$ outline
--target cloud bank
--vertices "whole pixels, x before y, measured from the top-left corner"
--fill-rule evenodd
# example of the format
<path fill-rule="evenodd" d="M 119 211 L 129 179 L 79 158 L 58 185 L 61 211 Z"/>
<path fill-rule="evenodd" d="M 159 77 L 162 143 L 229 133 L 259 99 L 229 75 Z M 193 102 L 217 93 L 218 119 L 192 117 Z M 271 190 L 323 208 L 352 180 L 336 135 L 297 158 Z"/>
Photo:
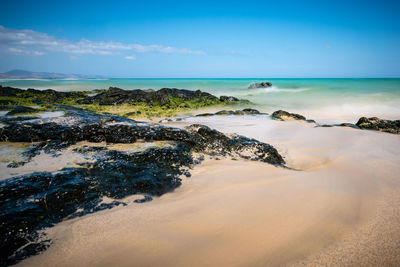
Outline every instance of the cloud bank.
<path fill-rule="evenodd" d="M 40 56 L 53 52 L 61 52 L 70 54 L 81 55 L 87 54 L 96 55 L 124 55 L 130 53 L 124 57 L 129 60 L 133 60 L 137 58 L 131 52 L 142 53 L 156 52 L 161 53 L 189 54 L 200 55 L 205 54 L 205 52 L 198 50 L 194 50 L 187 48 L 180 48 L 156 44 L 150 45 L 146 45 L 134 43 L 131 44 L 112 41 L 91 41 L 86 39 L 82 39 L 76 42 L 66 39 L 59 39 L 53 36 L 43 33 L 27 29 L 28 30 L 17 30 L 4 27 L 0 25 L 0 47 L 1 51 L 11 54 L 23 55 Z"/>

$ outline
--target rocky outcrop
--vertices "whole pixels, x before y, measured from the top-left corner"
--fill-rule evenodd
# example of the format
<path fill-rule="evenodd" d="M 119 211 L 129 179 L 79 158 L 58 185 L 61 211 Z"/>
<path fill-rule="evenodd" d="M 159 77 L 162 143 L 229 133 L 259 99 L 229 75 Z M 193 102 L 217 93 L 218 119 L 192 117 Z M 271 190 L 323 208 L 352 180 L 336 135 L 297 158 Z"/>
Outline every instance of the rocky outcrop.
<path fill-rule="evenodd" d="M 32 101 L 56 103 L 62 103 L 66 100 L 70 101 L 74 101 L 79 104 L 119 105 L 127 103 L 137 103 L 135 102 L 146 103 L 152 105 L 166 105 L 171 103 L 171 99 L 177 99 L 180 101 L 186 101 L 193 100 L 201 102 L 206 101 L 211 101 L 227 103 L 241 101 L 237 98 L 232 96 L 220 96 L 219 98 L 209 93 L 198 90 L 194 91 L 184 89 L 168 88 L 163 88 L 159 90 L 154 90 L 150 89 L 146 90 L 139 89 L 131 90 L 125 90 L 115 87 L 111 87 L 107 90 L 92 90 L 97 94 L 91 95 L 87 92 L 62 92 L 49 89 L 44 90 L 28 89 L 27 90 L 10 87 L 4 87 L 0 85 L 0 96 L 7 97 L 16 97 L 28 99 Z M 15 102 L 10 99 L 3 99 L 0 104 L 4 105 L 8 105 Z"/>
<path fill-rule="evenodd" d="M 196 150 L 212 155 L 217 155 L 238 157 L 246 159 L 260 161 L 278 165 L 283 164 L 284 161 L 275 148 L 267 144 L 257 141 L 257 140 L 238 135 L 234 135 L 228 136 L 218 131 L 203 125 L 195 124 L 185 128 L 193 137 L 196 144 Z"/>
<path fill-rule="evenodd" d="M 367 118 L 365 117 L 361 117 L 356 124 L 350 123 L 329 124 L 317 125 L 317 127 L 333 127 L 337 126 L 342 127 L 348 127 L 356 129 L 371 130 L 385 132 L 393 134 L 400 134 L 400 120 L 386 120 L 380 119 L 376 117 Z"/>
<path fill-rule="evenodd" d="M 34 108 L 22 106 L 14 106 L 11 111 L 9 111 L 6 115 L 8 116 L 22 114 L 27 114 L 39 112 L 40 111 Z"/>
<path fill-rule="evenodd" d="M 156 91 L 154 90 L 142 90 L 138 89 L 134 90 L 125 90 L 118 88 L 114 87 L 110 87 L 109 89 L 94 96 L 88 97 L 77 102 L 83 104 L 92 104 L 94 103 L 102 105 L 118 105 L 126 103 L 137 102 L 142 102 L 153 105 L 157 104 L 161 105 L 165 105 L 170 103 L 172 98 L 178 98 L 182 100 L 199 100 L 197 101 L 207 100 L 218 101 L 217 97 L 208 93 L 200 91 L 201 90 L 194 91 L 182 89 L 168 88 L 164 88 Z M 239 101 L 237 98 L 224 96 L 219 99 L 222 102 L 232 102 Z"/>
<path fill-rule="evenodd" d="M 400 120 L 386 120 L 380 119 L 376 117 L 367 118 L 365 117 L 361 117 L 356 124 L 360 129 L 364 129 L 373 130 L 391 133 L 394 134 L 400 134 Z"/>
<path fill-rule="evenodd" d="M 274 119 L 283 121 L 290 120 L 305 120 L 307 119 L 303 116 L 299 114 L 294 113 L 290 113 L 286 111 L 280 110 L 273 112 L 271 116 Z"/>
<path fill-rule="evenodd" d="M 249 84 L 251 85 L 247 88 L 250 89 L 263 88 L 267 88 L 272 86 L 272 83 L 270 82 L 262 82 L 260 83 L 255 83 Z"/>
<path fill-rule="evenodd" d="M 265 113 L 261 113 L 257 110 L 256 109 L 246 108 L 247 109 L 239 110 L 222 110 L 215 113 L 204 113 L 198 114 L 195 116 L 200 117 L 214 116 L 233 115 L 262 115 L 260 114 L 266 115 Z"/>
<path fill-rule="evenodd" d="M 331 127 L 348 127 L 356 129 L 360 129 L 357 125 L 350 123 L 341 123 L 337 124 L 319 124 L 315 126 L 318 127 L 326 127 L 324 128 Z"/>
<path fill-rule="evenodd" d="M 237 98 L 232 96 L 220 96 L 220 98 L 219 98 L 221 102 L 234 102 L 241 101 Z"/>
<path fill-rule="evenodd" d="M 9 97 L 15 97 L 17 96 L 21 98 L 28 98 L 34 101 L 40 101 L 56 103 L 68 98 L 71 99 L 79 99 L 87 96 L 82 92 L 63 92 L 57 91 L 50 89 L 43 90 L 29 89 L 26 90 L 17 88 L 9 87 L 4 87 L 0 85 L 0 96 Z"/>
<path fill-rule="evenodd" d="M 79 163 L 78 167 L 69 167 L 53 172 L 37 172 L 0 181 L 0 248 L 2 252 L 0 259 L 0 265 L 9 265 L 29 256 L 38 253 L 49 246 L 49 240 L 39 239 L 38 230 L 55 224 L 65 219 L 74 217 L 120 205 L 126 205 L 122 198 L 136 194 L 143 194 L 145 198 L 134 201 L 139 204 L 151 200 L 152 196 L 159 196 L 176 188 L 181 184 L 182 175 L 190 177 L 189 169 L 195 164 L 199 163 L 201 159 L 194 156 L 195 154 L 248 159 L 283 166 L 284 160 L 274 147 L 256 140 L 237 135 L 227 135 L 202 125 L 192 125 L 184 129 L 163 126 L 158 124 L 145 123 L 110 115 L 104 115 L 81 109 L 63 106 L 65 115 L 49 118 L 31 118 L 23 120 L 14 120 L 10 117 L 2 117 L 2 123 L 6 124 L 0 130 L 0 140 L 16 142 L 41 142 L 24 151 L 25 161 L 9 166 L 14 168 L 27 163 L 41 153 L 57 156 L 69 147 L 79 141 L 119 143 L 133 143 L 140 139 L 148 142 L 163 141 L 168 142 L 168 146 L 155 146 L 139 151 L 119 151 L 100 146 L 75 148 L 72 153 L 81 153 L 91 160 Z M 112 202 L 102 203 L 103 197 L 112 198 Z"/>

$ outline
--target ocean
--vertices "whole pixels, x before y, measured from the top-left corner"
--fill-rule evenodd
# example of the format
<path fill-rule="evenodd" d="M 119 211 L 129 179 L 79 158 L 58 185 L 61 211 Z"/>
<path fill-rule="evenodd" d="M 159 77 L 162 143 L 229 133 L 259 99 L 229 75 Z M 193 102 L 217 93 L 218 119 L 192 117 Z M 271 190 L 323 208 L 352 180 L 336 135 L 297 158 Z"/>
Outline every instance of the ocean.
<path fill-rule="evenodd" d="M 199 89 L 217 95 L 230 95 L 253 102 L 255 107 L 265 112 L 271 112 L 277 109 L 282 109 L 303 114 L 310 118 L 315 118 L 329 122 L 336 121 L 354 122 L 354 120 L 362 116 L 375 116 L 390 119 L 400 119 L 400 79 L 315 79 L 306 78 L 302 79 L 261 79 L 241 78 L 233 79 L 221 78 L 217 79 L 213 78 L 208 79 L 200 78 L 191 79 L 157 78 L 152 79 L 144 78 L 111 78 L 108 79 L 0 79 L 0 85 L 22 88 L 46 89 L 50 88 L 61 91 L 105 89 L 111 86 L 127 89 L 146 89 L 175 88 L 195 90 Z M 248 89 L 248 86 L 253 82 L 269 81 L 274 85 L 270 88 Z"/>

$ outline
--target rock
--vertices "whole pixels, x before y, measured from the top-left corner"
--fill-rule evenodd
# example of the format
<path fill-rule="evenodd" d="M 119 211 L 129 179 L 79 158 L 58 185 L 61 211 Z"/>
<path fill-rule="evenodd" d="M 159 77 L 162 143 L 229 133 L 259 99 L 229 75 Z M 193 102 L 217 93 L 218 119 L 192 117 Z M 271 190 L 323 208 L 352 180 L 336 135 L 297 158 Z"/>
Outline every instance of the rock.
<path fill-rule="evenodd" d="M 0 86 L 0 96 L 17 96 L 23 98 L 30 98 L 34 101 L 42 101 L 54 103 L 59 102 L 67 98 L 79 99 L 80 98 L 86 97 L 86 94 L 82 92 L 61 92 L 50 89 L 43 90 L 29 89 L 25 90 L 16 88 L 8 87 L 4 87 Z"/>
<path fill-rule="evenodd" d="M 118 105 L 126 103 L 135 102 L 144 102 L 153 105 L 157 104 L 164 105 L 170 103 L 170 98 L 179 98 L 183 100 L 205 99 L 210 100 L 218 100 L 218 98 L 208 93 L 200 91 L 201 90 L 194 91 L 182 89 L 168 88 L 164 88 L 156 91 L 152 90 L 142 90 L 138 89 L 134 90 L 125 90 L 118 88 L 114 87 L 110 87 L 109 89 L 94 96 L 88 97 L 84 99 L 78 101 L 78 103 L 85 104 L 92 104 L 94 103 L 102 105 Z"/>
<path fill-rule="evenodd" d="M 264 113 L 261 113 L 257 110 L 249 108 L 245 108 L 247 109 L 232 111 L 234 110 L 222 110 L 215 113 L 206 113 L 198 114 L 195 116 L 202 117 L 213 116 L 218 115 L 216 116 L 229 115 L 259 115 L 263 114 L 264 116 Z"/>
<path fill-rule="evenodd" d="M 256 140 L 238 135 L 234 135 L 228 136 L 220 132 L 203 125 L 196 124 L 184 128 L 193 136 L 195 143 L 195 149 L 213 156 L 218 155 L 236 157 L 240 157 L 245 159 L 256 160 L 272 164 L 279 165 L 286 163 L 274 147 Z"/>
<path fill-rule="evenodd" d="M 12 100 L 4 99 L 0 99 L 0 105 L 12 105 L 16 104 L 16 102 Z"/>
<path fill-rule="evenodd" d="M 357 125 L 350 123 L 341 123 L 334 126 L 346 127 L 350 127 L 356 129 L 360 129 Z"/>
<path fill-rule="evenodd" d="M 197 114 L 196 117 L 206 117 L 213 116 L 216 114 L 212 113 L 203 113 L 201 114 Z"/>
<path fill-rule="evenodd" d="M 364 129 L 373 130 L 391 133 L 394 134 L 400 134 L 400 120 L 386 120 L 380 119 L 376 117 L 367 118 L 365 117 L 361 117 L 356 124 L 360 129 Z"/>
<path fill-rule="evenodd" d="M 249 108 L 244 109 L 242 111 L 247 115 L 251 114 L 252 115 L 257 114 L 261 114 L 258 110 Z"/>
<path fill-rule="evenodd" d="M 133 201 L 136 203 L 143 203 L 151 201 L 153 198 L 150 196 L 146 196 L 148 195 L 145 196 L 141 199 L 137 199 Z"/>
<path fill-rule="evenodd" d="M 305 120 L 307 119 L 303 116 L 299 114 L 294 113 L 290 113 L 286 111 L 280 110 L 273 112 L 271 116 L 274 120 L 275 119 L 283 121 L 290 120 Z"/>
<path fill-rule="evenodd" d="M 239 99 L 235 97 L 231 96 L 220 96 L 220 98 L 219 98 L 221 102 L 235 102 L 239 101 Z"/>
<path fill-rule="evenodd" d="M 233 115 L 234 113 L 235 112 L 231 110 L 227 111 L 229 110 L 222 110 L 217 112 L 216 111 L 215 115 Z"/>
<path fill-rule="evenodd" d="M 237 110 L 233 112 L 233 115 L 246 115 L 244 114 L 246 113 L 241 110 Z"/>
<path fill-rule="evenodd" d="M 356 129 L 360 129 L 357 125 L 350 123 L 341 123 L 339 124 L 323 124 L 321 125 L 317 124 L 316 127 L 327 127 L 325 128 L 330 127 L 348 127 Z"/>
<path fill-rule="evenodd" d="M 272 86 L 272 83 L 270 82 L 262 82 L 260 83 L 254 83 L 249 86 L 248 89 L 263 88 L 267 88 Z"/>
<path fill-rule="evenodd" d="M 9 116 L 21 114 L 27 114 L 39 112 L 40 111 L 34 108 L 22 106 L 16 106 L 10 111 L 5 115 Z"/>
<path fill-rule="evenodd" d="M 8 87 L 4 87 L 0 85 L 0 96 L 17 96 L 18 93 L 21 93 L 25 90 L 16 88 Z"/>

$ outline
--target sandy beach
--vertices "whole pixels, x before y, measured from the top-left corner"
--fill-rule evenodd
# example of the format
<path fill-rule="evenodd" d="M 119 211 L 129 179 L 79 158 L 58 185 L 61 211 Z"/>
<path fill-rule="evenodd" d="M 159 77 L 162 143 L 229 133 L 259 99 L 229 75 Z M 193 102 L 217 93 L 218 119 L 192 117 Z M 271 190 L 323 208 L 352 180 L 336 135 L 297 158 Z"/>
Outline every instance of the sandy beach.
<path fill-rule="evenodd" d="M 240 266 L 322 266 L 396 266 L 400 264 L 400 160 L 398 156 L 400 136 L 391 134 L 340 127 L 322 128 L 309 123 L 293 121 L 282 122 L 261 116 L 219 116 L 203 118 L 195 117 L 179 122 L 167 123 L 172 126 L 182 127 L 189 124 L 202 123 L 225 133 L 238 133 L 273 145 L 285 159 L 289 168 L 276 167 L 265 163 L 221 158 L 206 159 L 202 164 L 194 167 L 191 178 L 184 178 L 181 187 L 150 202 L 119 207 L 63 222 L 47 230 L 47 237 L 53 240 L 52 246 L 41 254 L 22 261 L 18 266 Z M 134 197 L 124 200 L 129 203 Z"/>

